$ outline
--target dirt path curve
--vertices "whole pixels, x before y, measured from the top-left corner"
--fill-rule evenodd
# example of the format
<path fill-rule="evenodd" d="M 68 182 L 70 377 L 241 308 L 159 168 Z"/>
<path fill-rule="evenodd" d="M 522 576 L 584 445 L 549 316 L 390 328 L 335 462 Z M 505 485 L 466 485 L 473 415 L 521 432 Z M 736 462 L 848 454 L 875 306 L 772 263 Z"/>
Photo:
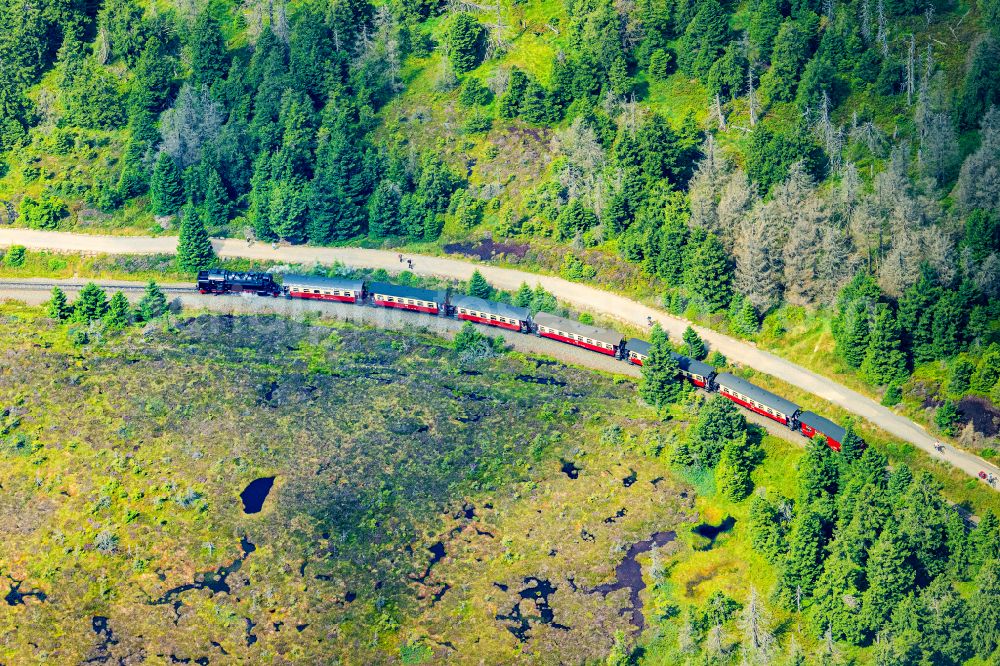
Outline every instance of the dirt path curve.
<path fill-rule="evenodd" d="M 784 380 L 833 403 L 877 425 L 894 436 L 911 443 L 936 459 L 943 459 L 975 478 L 982 470 L 1000 477 L 999 468 L 970 453 L 947 446 L 942 454 L 934 450 L 935 439 L 919 425 L 872 400 L 831 380 L 745 342 L 696 326 L 696 330 L 709 345 L 735 361 Z M 413 273 L 465 280 L 477 269 L 495 286 L 504 290 L 516 290 L 522 282 L 541 285 L 561 300 L 576 307 L 601 313 L 643 328 L 650 317 L 677 340 L 689 322 L 614 293 L 555 277 L 441 257 L 406 255 L 414 261 Z M 244 241 L 232 239 L 215 239 L 213 244 L 219 257 L 245 258 L 295 263 L 343 263 L 349 266 L 399 271 L 407 266 L 400 263 L 397 252 L 356 248 L 324 248 L 301 246 L 281 246 L 276 249 L 269 244 L 260 243 L 250 246 Z M 117 254 L 173 254 L 176 248 L 176 237 L 129 237 L 89 235 L 7 228 L 0 230 L 0 246 L 19 244 L 32 249 Z"/>

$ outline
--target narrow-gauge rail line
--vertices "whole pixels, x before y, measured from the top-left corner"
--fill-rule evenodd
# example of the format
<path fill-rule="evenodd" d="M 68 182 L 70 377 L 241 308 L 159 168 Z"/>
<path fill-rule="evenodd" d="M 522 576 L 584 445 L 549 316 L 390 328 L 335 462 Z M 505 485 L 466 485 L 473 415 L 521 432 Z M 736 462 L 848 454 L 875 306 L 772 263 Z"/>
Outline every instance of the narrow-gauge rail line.
<path fill-rule="evenodd" d="M 143 292 L 147 286 L 143 283 L 128 283 L 113 281 L 90 280 L 46 281 L 31 281 L 11 279 L 0 279 L 0 290 L 36 291 L 42 289 L 51 291 L 55 287 L 65 290 L 76 290 L 81 288 L 89 282 L 94 282 L 107 289 L 118 290 L 125 292 Z M 166 293 L 182 294 L 191 292 L 190 286 L 160 284 L 160 289 Z"/>
<path fill-rule="evenodd" d="M 845 409 L 924 451 L 933 459 L 946 462 L 975 478 L 984 470 L 1000 477 L 1000 468 L 967 451 L 948 446 L 943 451 L 936 448 L 936 438 L 912 420 L 881 405 L 878 401 L 754 345 L 699 326 L 693 327 L 712 349 L 718 350 L 728 358 L 761 372 L 772 375 Z M 498 288 L 514 292 L 522 282 L 540 285 L 569 305 L 605 314 L 643 328 L 650 318 L 661 324 L 673 338 L 678 339 L 690 322 L 624 296 L 595 287 L 555 277 L 449 257 L 410 255 L 413 273 L 466 281 L 477 268 L 489 282 Z M 263 243 L 251 245 L 236 239 L 212 239 L 217 256 L 307 265 L 338 263 L 393 272 L 405 269 L 396 251 L 348 247 L 274 246 Z M 21 228 L 0 228 L 0 247 L 15 244 L 34 249 L 73 253 L 139 255 L 176 254 L 177 237 L 117 236 L 44 231 Z"/>

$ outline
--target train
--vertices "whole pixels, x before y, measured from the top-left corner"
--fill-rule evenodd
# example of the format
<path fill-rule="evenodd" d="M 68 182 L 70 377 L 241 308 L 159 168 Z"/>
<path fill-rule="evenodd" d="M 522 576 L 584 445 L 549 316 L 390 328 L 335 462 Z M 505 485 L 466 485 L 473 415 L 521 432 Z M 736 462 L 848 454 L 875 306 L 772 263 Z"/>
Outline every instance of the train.
<path fill-rule="evenodd" d="M 280 284 L 270 272 L 233 272 L 214 269 L 199 272 L 196 287 L 201 294 L 250 294 L 260 296 L 327 301 L 406 310 L 437 316 L 443 316 L 524 334 L 531 334 L 575 346 L 641 367 L 650 354 L 650 342 L 636 338 L 625 340 L 623 335 L 612 329 L 595 326 L 543 312 L 532 315 L 528 309 L 500 302 L 438 290 L 356 279 L 285 274 Z M 741 407 L 770 419 L 810 439 L 822 436 L 830 448 L 839 452 L 847 431 L 832 421 L 731 373 L 719 372 L 717 368 L 702 361 L 671 351 L 678 365 L 680 377 L 706 392 L 716 393 Z"/>

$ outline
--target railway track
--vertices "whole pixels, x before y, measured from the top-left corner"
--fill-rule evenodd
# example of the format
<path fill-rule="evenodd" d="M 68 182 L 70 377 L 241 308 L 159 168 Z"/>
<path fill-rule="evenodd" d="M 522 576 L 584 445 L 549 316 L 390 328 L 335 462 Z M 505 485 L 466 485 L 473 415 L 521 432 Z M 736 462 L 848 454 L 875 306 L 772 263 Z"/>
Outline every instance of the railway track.
<path fill-rule="evenodd" d="M 80 289 L 89 282 L 94 282 L 107 289 L 118 290 L 125 292 L 143 292 L 146 284 L 93 280 L 80 280 L 77 284 L 77 280 L 42 281 L 10 279 L 0 279 L 0 290 L 28 291 L 51 290 L 57 286 L 65 291 L 74 291 Z M 161 285 L 160 289 L 166 293 L 179 294 L 177 295 L 188 294 L 192 292 L 191 286 L 173 285 Z"/>

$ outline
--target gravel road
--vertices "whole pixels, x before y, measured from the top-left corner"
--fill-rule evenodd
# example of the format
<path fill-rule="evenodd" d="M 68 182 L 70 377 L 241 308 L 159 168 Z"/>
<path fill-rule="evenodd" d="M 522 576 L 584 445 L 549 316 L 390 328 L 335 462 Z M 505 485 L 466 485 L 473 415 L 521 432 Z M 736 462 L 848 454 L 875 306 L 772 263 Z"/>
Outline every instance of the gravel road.
<path fill-rule="evenodd" d="M 916 446 L 936 459 L 943 459 L 974 477 L 984 470 L 1000 477 L 999 468 L 970 453 L 948 446 L 942 454 L 934 450 L 935 439 L 919 425 L 872 400 L 829 379 L 745 342 L 696 326 L 696 330 L 708 344 L 736 362 L 777 377 L 831 402 L 879 426 L 889 433 Z M 418 274 L 465 280 L 478 268 L 487 280 L 500 289 L 516 290 L 523 281 L 533 286 L 539 284 L 568 304 L 616 318 L 636 326 L 644 327 L 650 317 L 677 340 L 690 322 L 611 292 L 558 278 L 451 258 L 407 255 L 414 263 L 412 271 Z M 341 262 L 349 266 L 399 271 L 403 267 L 396 252 L 356 248 L 324 248 L 301 246 L 273 246 L 262 243 L 251 245 L 236 239 L 215 239 L 213 244 L 219 257 L 245 258 L 304 264 Z M 91 235 L 8 228 L 0 230 L 0 246 L 19 244 L 34 249 L 115 254 L 173 254 L 177 246 L 174 237 L 136 237 Z"/>

